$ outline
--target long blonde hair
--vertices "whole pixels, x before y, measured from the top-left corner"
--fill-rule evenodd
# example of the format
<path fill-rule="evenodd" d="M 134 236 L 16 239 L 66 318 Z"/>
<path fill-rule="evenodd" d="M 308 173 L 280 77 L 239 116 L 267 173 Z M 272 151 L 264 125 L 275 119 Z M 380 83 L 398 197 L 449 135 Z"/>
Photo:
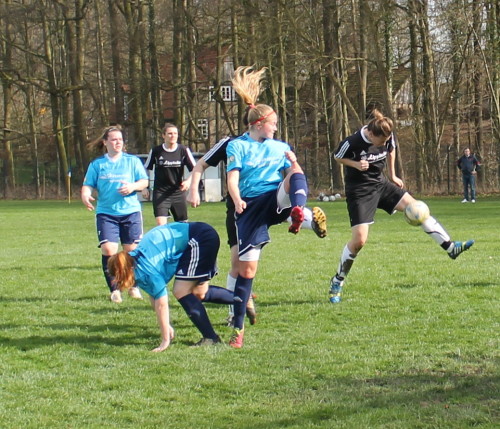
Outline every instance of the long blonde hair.
<path fill-rule="evenodd" d="M 93 152 L 105 152 L 105 145 L 104 143 L 108 138 L 109 133 L 113 131 L 120 131 L 123 136 L 122 126 L 118 125 L 107 126 L 109 127 L 104 128 L 99 137 L 93 140 L 86 145 L 88 149 Z"/>
<path fill-rule="evenodd" d="M 234 89 L 248 107 L 245 116 L 243 120 L 246 125 L 253 126 L 258 122 L 264 120 L 274 112 L 273 108 L 265 104 L 257 104 L 258 99 L 264 88 L 262 84 L 262 80 L 267 69 L 265 66 L 259 70 L 254 70 L 252 66 L 240 66 L 235 71 L 232 83 Z"/>
<path fill-rule="evenodd" d="M 114 278 L 113 282 L 117 286 L 119 290 L 127 290 L 133 287 L 135 283 L 134 266 L 134 259 L 125 251 L 121 251 L 114 255 L 109 258 L 107 263 L 109 272 Z"/>
<path fill-rule="evenodd" d="M 368 131 L 372 132 L 374 136 L 382 136 L 389 137 L 393 130 L 393 121 L 389 118 L 384 116 L 381 112 L 375 109 L 371 113 L 372 119 L 368 122 L 367 127 Z"/>

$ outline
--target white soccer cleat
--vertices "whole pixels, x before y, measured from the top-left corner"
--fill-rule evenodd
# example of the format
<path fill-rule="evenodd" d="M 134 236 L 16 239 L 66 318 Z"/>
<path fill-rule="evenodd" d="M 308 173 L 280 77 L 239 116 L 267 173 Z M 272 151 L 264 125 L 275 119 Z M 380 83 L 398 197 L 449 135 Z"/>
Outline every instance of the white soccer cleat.
<path fill-rule="evenodd" d="M 134 299 L 137 299 L 142 300 L 143 298 L 138 287 L 133 287 L 128 290 L 128 292 L 129 296 Z"/>
<path fill-rule="evenodd" d="M 122 296 L 120 290 L 116 290 L 112 292 L 110 296 L 110 300 L 115 303 L 122 303 Z"/>

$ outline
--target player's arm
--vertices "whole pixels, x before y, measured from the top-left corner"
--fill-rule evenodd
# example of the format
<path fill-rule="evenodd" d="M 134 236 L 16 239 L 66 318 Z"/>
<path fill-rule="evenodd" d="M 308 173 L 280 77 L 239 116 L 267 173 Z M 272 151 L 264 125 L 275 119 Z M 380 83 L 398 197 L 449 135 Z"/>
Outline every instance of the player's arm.
<path fill-rule="evenodd" d="M 388 153 L 387 157 L 388 161 L 387 167 L 388 166 L 389 179 L 396 184 L 399 188 L 403 188 L 404 185 L 402 180 L 396 175 L 395 166 L 396 152 L 397 151 L 393 150 L 389 152 Z"/>
<path fill-rule="evenodd" d="M 196 164 L 191 173 L 191 185 L 187 197 L 187 201 L 190 202 L 192 207 L 196 207 L 200 205 L 199 185 L 203 173 L 209 166 L 202 157 Z"/>
<path fill-rule="evenodd" d="M 166 295 L 154 300 L 154 307 L 161 335 L 161 344 L 151 351 L 156 352 L 160 352 L 165 350 L 170 344 L 171 340 L 174 336 L 174 333 L 169 321 L 169 314 L 168 295 Z"/>
<path fill-rule="evenodd" d="M 92 196 L 93 188 L 90 186 L 83 185 L 81 189 L 81 197 L 82 203 L 86 206 L 89 211 L 93 211 L 95 209 L 93 204 L 91 203 L 96 200 Z"/>
<path fill-rule="evenodd" d="M 239 215 L 243 212 L 246 207 L 246 203 L 241 197 L 239 187 L 239 182 L 240 172 L 238 169 L 234 169 L 227 172 L 227 179 L 228 191 L 235 205 L 235 210 Z"/>
<path fill-rule="evenodd" d="M 185 148 L 184 164 L 188 170 L 191 174 L 184 180 L 181 182 L 180 186 L 180 190 L 182 191 L 186 191 L 190 188 L 192 179 L 192 172 L 194 168 L 196 163 L 191 151 L 189 148 Z"/>
<path fill-rule="evenodd" d="M 350 167 L 354 168 L 360 171 L 364 171 L 368 170 L 369 166 L 369 164 L 367 160 L 363 160 L 357 161 L 351 159 L 345 158 L 335 158 L 335 159 L 339 164 Z"/>

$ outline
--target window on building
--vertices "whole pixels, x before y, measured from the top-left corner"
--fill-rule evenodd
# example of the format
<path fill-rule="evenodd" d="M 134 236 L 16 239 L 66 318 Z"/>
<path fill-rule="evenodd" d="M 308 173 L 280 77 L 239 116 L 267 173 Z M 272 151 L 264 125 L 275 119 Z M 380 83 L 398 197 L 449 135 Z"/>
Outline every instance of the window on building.
<path fill-rule="evenodd" d="M 236 95 L 236 93 L 234 89 L 231 85 L 224 85 L 220 86 L 220 93 L 223 101 L 235 101 L 237 100 Z M 215 87 L 210 85 L 209 90 L 209 101 L 215 101 L 215 91 L 214 93 Z"/>
<path fill-rule="evenodd" d="M 197 122 L 197 126 L 200 133 L 203 137 L 204 139 L 208 139 L 209 135 L 209 132 L 208 119 L 198 119 Z"/>

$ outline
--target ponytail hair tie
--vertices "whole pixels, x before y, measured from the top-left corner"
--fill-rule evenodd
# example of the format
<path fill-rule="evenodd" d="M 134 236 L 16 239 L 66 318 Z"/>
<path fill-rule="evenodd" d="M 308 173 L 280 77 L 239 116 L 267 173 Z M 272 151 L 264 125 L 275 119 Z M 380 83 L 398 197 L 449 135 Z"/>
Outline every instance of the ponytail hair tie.
<path fill-rule="evenodd" d="M 250 109 L 257 107 L 253 104 L 250 104 L 248 105 Z"/>

